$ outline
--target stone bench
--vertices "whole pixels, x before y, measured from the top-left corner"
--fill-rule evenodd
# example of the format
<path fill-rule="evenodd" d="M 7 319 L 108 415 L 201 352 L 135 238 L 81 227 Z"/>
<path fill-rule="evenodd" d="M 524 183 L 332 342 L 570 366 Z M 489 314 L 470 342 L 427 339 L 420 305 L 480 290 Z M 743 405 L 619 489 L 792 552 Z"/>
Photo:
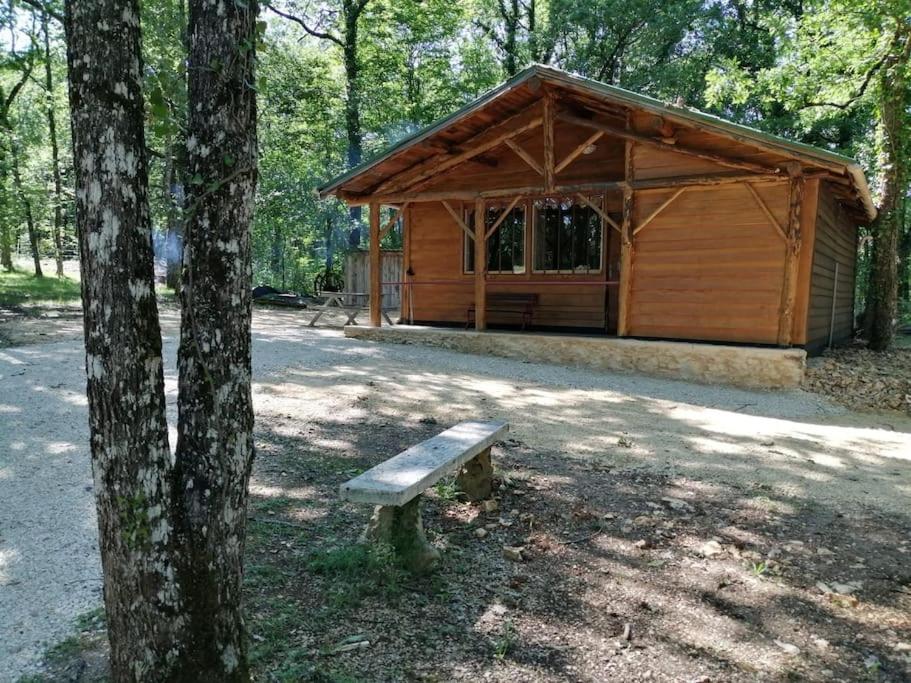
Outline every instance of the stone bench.
<path fill-rule="evenodd" d="M 469 500 L 476 501 L 490 497 L 492 484 L 491 446 L 508 431 L 508 423 L 470 421 L 460 423 L 436 436 L 410 448 L 341 485 L 340 496 L 342 500 L 377 505 L 361 541 L 389 543 L 395 549 L 407 567 L 419 572 L 432 568 L 439 561 L 439 553 L 427 540 L 424 534 L 419 504 L 422 493 L 449 473 L 458 471 L 457 484 Z"/>

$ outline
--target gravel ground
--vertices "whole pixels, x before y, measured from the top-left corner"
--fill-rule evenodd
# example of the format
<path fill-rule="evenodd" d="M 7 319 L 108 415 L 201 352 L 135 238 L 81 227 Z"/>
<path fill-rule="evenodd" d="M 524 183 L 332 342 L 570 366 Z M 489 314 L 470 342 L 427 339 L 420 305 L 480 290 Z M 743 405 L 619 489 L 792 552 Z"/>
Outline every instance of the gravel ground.
<path fill-rule="evenodd" d="M 802 392 L 768 393 L 533 364 L 426 348 L 371 344 L 344 339 L 338 330 L 305 328 L 307 316 L 288 311 L 256 312 L 254 324 L 254 391 L 257 414 L 273 418 L 281 414 L 301 428 L 317 415 L 358 420 L 360 395 L 370 392 L 370 411 L 392 425 L 410 423 L 430 415 L 443 426 L 467 417 L 502 417 L 511 421 L 513 437 L 536 448 L 582 461 L 609 457 L 609 466 L 701 480 L 763 486 L 771 495 L 823 502 L 846 509 L 860 507 L 900 515 L 907 514 L 911 484 L 911 421 L 899 415 L 853 414 L 818 396 Z M 13 680 L 36 668 L 43 650 L 71 633 L 75 617 L 100 603 L 100 579 L 88 453 L 81 343 L 75 340 L 0 349 L 0 540 L 0 681 Z M 172 410 L 177 395 L 174 368 L 176 315 L 164 314 L 166 385 Z M 266 485 L 254 472 L 254 492 Z"/>

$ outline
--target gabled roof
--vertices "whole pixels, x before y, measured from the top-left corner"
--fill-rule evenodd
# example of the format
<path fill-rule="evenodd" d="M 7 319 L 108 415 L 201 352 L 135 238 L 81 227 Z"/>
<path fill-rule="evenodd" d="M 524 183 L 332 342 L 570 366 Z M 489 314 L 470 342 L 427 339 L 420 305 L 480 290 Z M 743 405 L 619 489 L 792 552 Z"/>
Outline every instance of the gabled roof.
<path fill-rule="evenodd" d="M 723 138 L 783 156 L 806 164 L 841 171 L 850 183 L 854 201 L 870 221 L 877 214 L 862 168 L 854 159 L 834 152 L 774 135 L 687 107 L 677 106 L 615 86 L 579 76 L 548 66 L 535 64 L 447 116 L 390 146 L 379 154 L 329 181 L 318 189 L 321 198 L 333 194 L 367 174 L 391 176 L 406 169 L 415 162 L 415 148 L 423 144 L 434 144 L 439 137 L 442 144 L 457 145 L 459 141 L 451 139 L 453 130 L 468 122 L 471 117 L 487 110 L 494 116 L 507 104 L 506 100 L 531 84 L 542 83 L 609 104 L 648 112 L 678 124 L 694 126 Z M 422 161 L 429 157 L 429 153 L 416 161 Z"/>

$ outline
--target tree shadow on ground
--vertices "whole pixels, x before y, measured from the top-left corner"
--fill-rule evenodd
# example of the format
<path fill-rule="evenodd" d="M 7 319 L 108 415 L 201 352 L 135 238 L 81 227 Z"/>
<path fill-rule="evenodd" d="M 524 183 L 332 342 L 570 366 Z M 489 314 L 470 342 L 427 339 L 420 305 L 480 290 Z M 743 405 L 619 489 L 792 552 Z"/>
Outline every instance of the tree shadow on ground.
<path fill-rule="evenodd" d="M 512 438 L 493 454 L 498 467 L 500 510 L 487 516 L 477 507 L 430 492 L 424 504 L 427 532 L 443 552 L 444 564 L 433 577 L 404 579 L 396 591 L 368 591 L 352 604 L 336 600 L 340 578 L 312 572 L 312 556 L 353 546 L 370 510 L 336 501 L 338 483 L 449 425 L 392 421 L 381 412 L 371 412 L 354 423 L 344 414 L 306 423 L 306 435 L 288 436 L 288 418 L 260 421 L 261 466 L 278 475 L 279 485 L 266 484 L 258 471 L 254 485 L 249 566 L 254 577 L 262 577 L 261 564 L 281 570 L 278 596 L 272 583 L 254 578 L 249 604 L 255 661 L 262 672 L 279 679 L 284 675 L 346 675 L 356 680 L 461 680 L 489 676 L 496 680 L 628 680 L 651 676 L 658 680 L 752 680 L 766 678 L 903 680 L 909 662 L 893 646 L 910 638 L 911 578 L 896 570 L 908 551 L 907 519 L 869 511 L 860 517 L 797 497 L 774 496 L 750 486 L 724 486 L 633 469 L 624 470 L 539 450 Z M 850 596 L 823 593 L 815 584 L 848 582 L 861 577 L 864 584 Z M 503 545 L 524 545 L 531 560 L 515 564 L 502 557 Z M 333 654 L 333 648 L 355 634 L 371 642 L 365 649 Z M 488 532 L 482 540 L 474 534 L 483 526 Z M 705 548 L 715 538 L 719 551 Z"/>

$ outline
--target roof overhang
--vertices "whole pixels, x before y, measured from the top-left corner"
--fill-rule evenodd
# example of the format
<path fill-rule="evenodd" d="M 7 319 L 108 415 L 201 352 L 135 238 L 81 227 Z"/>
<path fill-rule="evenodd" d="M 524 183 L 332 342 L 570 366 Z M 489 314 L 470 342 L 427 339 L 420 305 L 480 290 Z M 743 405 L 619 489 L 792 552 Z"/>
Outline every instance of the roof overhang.
<path fill-rule="evenodd" d="M 770 134 L 693 109 L 664 103 L 659 100 L 543 65 L 532 65 L 474 101 L 412 135 L 401 140 L 369 160 L 334 178 L 318 189 L 321 198 L 336 194 L 347 184 L 367 173 L 375 172 L 379 167 L 416 146 L 427 143 L 465 119 L 491 106 L 509 93 L 531 84 L 546 83 L 551 86 L 597 98 L 613 105 L 645 111 L 684 126 L 696 127 L 724 138 L 774 153 L 813 166 L 819 166 L 843 177 L 849 183 L 856 203 L 870 222 L 876 217 L 876 211 L 863 170 L 857 162 L 849 157 L 830 151 Z"/>

